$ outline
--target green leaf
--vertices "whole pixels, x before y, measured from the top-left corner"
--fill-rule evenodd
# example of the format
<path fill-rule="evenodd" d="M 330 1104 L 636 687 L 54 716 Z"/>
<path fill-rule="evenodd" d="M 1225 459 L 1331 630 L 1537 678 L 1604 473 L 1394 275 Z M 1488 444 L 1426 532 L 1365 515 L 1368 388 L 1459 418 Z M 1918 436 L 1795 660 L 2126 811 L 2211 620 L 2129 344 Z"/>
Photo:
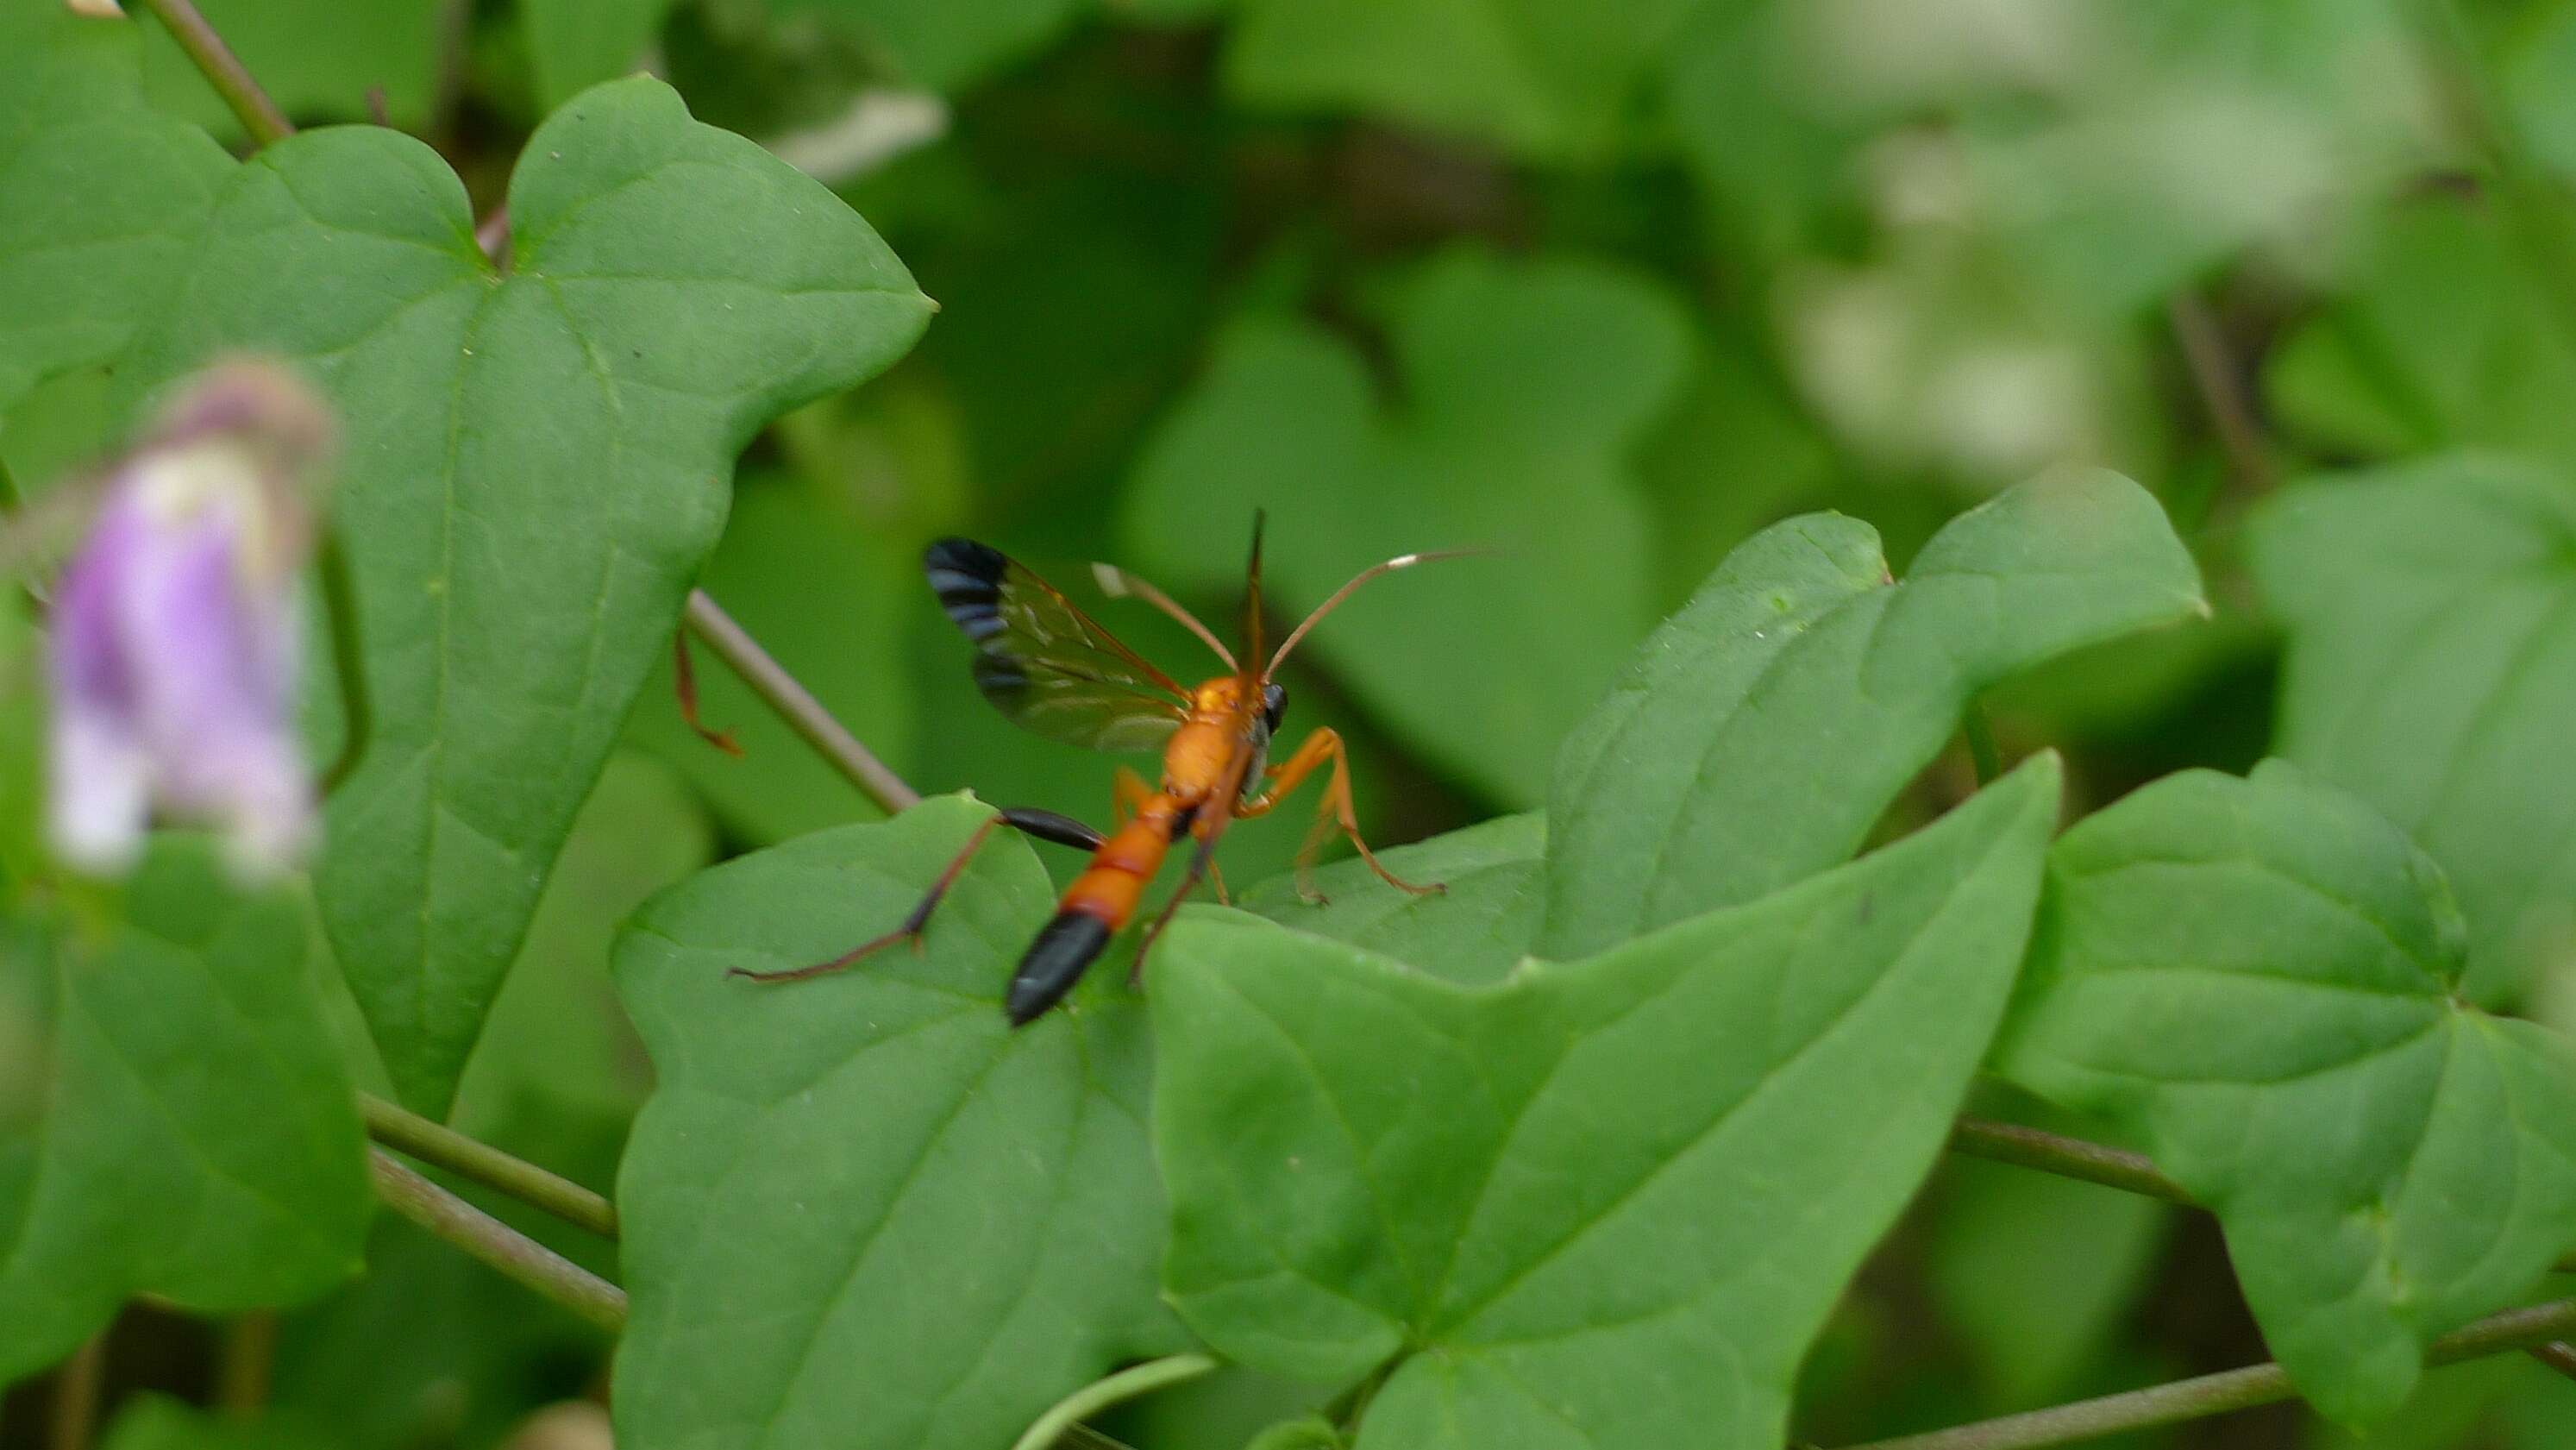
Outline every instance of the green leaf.
<path fill-rule="evenodd" d="M 1164 1212 L 1143 1125 L 1149 1082 L 1143 1020 L 1113 956 L 1065 1011 L 1013 1033 L 999 1005 L 1005 979 L 1052 904 L 1047 879 L 1026 845 L 1007 832 L 987 845 L 932 919 L 923 954 L 891 950 L 850 971 L 797 984 L 765 985 L 726 977 L 728 968 L 773 969 L 821 961 L 897 923 L 988 809 L 965 798 L 938 798 L 887 823 L 829 830 L 721 865 L 647 905 L 619 947 L 618 980 L 660 1075 L 621 1170 L 622 1255 L 634 1308 L 617 1366 L 619 1440 L 636 1444 L 972 1450 L 1007 1444 L 1053 1403 L 1125 1361 L 1172 1352 L 1184 1343 L 1154 1294 Z"/>
<path fill-rule="evenodd" d="M 591 85 L 626 74 L 640 65 L 674 0 L 521 0 L 521 13 L 539 107 L 550 110 Z"/>
<path fill-rule="evenodd" d="M 367 1246 L 367 1273 L 338 1294 L 283 1321 L 276 1353 L 274 1403 L 284 1412 L 331 1427 L 342 1450 L 416 1450 L 505 1444 L 510 1429 L 547 1401 L 575 1393 L 604 1368 L 608 1349 L 601 1331 L 395 1214 L 381 1215 Z"/>
<path fill-rule="evenodd" d="M 1647 640 L 1607 699 L 1564 746 L 1551 799 L 1543 954 L 1560 959 L 1604 949 L 1643 931 L 1756 897 L 1848 858 L 1904 785 L 1939 753 L 1975 692 L 2055 654 L 2204 610 L 2195 567 L 2152 498 L 2134 483 L 2108 472 L 2082 470 L 2025 483 L 1956 518 L 1919 553 L 1904 583 L 1892 583 L 1872 528 L 1839 515 L 1810 515 L 1779 524 L 1739 546 L 1686 607 Z"/>
<path fill-rule="evenodd" d="M 343 0 L 197 0 L 199 9 L 279 107 L 296 120 L 359 120 L 370 116 L 370 91 L 378 94 L 392 125 L 426 131 L 436 108 L 447 0 L 367 0 L 361 17 Z M 146 78 L 155 102 L 225 137 L 239 136 L 239 122 L 164 28 L 155 24 L 147 29 Z"/>
<path fill-rule="evenodd" d="M 1679 22 L 1694 8 L 1691 0 L 1619 0 L 1574 7 L 1523 0 L 1241 0 L 1223 61 L 1230 95 L 1253 106 L 1314 112 L 1349 111 L 1492 142 L 1527 160 L 1588 163 L 1609 159 L 1630 130 L 1652 62 Z"/>
<path fill-rule="evenodd" d="M 865 39 L 871 52 L 889 60 L 903 83 L 952 94 L 1033 53 L 1065 31 L 1086 7 L 1083 0 L 950 0 L 930 6 L 904 0 L 766 0 L 772 12 L 781 16 L 815 12 L 847 23 Z"/>
<path fill-rule="evenodd" d="M 2166 778 L 2077 825 L 2052 852 L 2028 987 L 1998 1058 L 2006 1077 L 2067 1106 L 2101 1114 L 2139 1136 L 2159 1164 L 2218 1215 L 2240 1284 L 2274 1354 L 2317 1408 L 2338 1421 L 2365 1422 L 2394 1410 L 2417 1382 L 2423 1344 L 2524 1292 L 2576 1235 L 2576 1048 L 2531 1023 L 2490 1018 L 2455 998 L 2465 934 L 2436 865 L 2367 805 L 2276 761 L 2244 780 L 2199 770 Z"/>
<path fill-rule="evenodd" d="M 1948 1187 L 1932 1226 L 1926 1253 L 1926 1284 L 1967 1351 L 1996 1410 L 2034 1409 L 2083 1392 L 2086 1376 L 2106 1358 L 2124 1321 L 2154 1280 L 2155 1259 L 2179 1211 L 2154 1199 L 2019 1168 L 1957 1156 L 1944 1169 Z"/>
<path fill-rule="evenodd" d="M 71 1351 L 135 1292 L 151 1292 L 194 1310 L 229 1311 L 307 1300 L 356 1271 L 372 1205 L 354 1097 L 305 978 L 306 918 L 291 893 L 240 894 L 230 887 L 204 842 L 160 839 L 124 888 L 117 919 L 67 922 L 49 932 L 18 924 L 0 947 L 0 1129 L 0 1380 L 14 1379 Z"/>
<path fill-rule="evenodd" d="M 649 1084 L 641 1053 L 608 977 L 611 947 L 629 915 L 650 896 L 704 868 L 715 855 L 712 825 L 684 785 L 656 760 L 622 752 L 609 761 L 567 840 L 511 975 L 497 999 L 459 1091 L 458 1123 L 471 1132 L 475 1099 L 497 1104 L 523 1093 L 540 1095 L 560 1106 L 602 1109 L 624 1119 L 640 1103 Z"/>
<path fill-rule="evenodd" d="M 75 16 L 58 0 L 0 0 L 0 101 L 0 418 L 46 378 L 115 356 L 181 268 L 218 188 L 235 166 L 205 133 L 155 113 L 142 98 L 135 23 Z"/>
<path fill-rule="evenodd" d="M 2576 495 L 2562 476 L 2498 458 L 2454 456 L 2347 476 L 2287 490 L 2256 515 L 2249 559 L 2266 600 L 2290 633 L 2276 750 L 2368 801 L 2406 830 L 2441 865 L 2458 894 L 2472 933 L 2466 995 L 2488 1005 L 2512 995 L 2542 963 L 2559 959 L 2576 932 L 2576 780 L 2563 769 L 2566 721 L 2576 716 Z"/>
<path fill-rule="evenodd" d="M 1312 885 L 1326 900 L 1317 904 L 1301 898 L 1294 875 L 1271 879 L 1243 895 L 1242 907 L 1295 929 L 1353 945 L 1465 986 L 1497 981 L 1532 947 L 1544 901 L 1545 814 L 1533 812 L 1498 819 L 1378 854 L 1389 869 L 1407 880 L 1445 885 L 1441 894 L 1416 896 L 1388 888 L 1355 857 L 1318 869 Z"/>
<path fill-rule="evenodd" d="M 104 1450 L 334 1450 L 336 1440 L 301 1423 L 287 1423 L 268 1416 L 246 1421 L 238 1415 L 203 1410 L 158 1393 L 144 1393 L 123 1402 L 101 1441 Z"/>
<path fill-rule="evenodd" d="M 818 186 L 740 138 L 695 124 L 667 86 L 640 78 L 599 87 L 557 113 L 531 140 L 510 191 L 512 266 L 497 275 L 476 250 L 462 186 L 430 149 L 379 127 L 308 131 L 260 154 L 223 196 L 189 283 L 137 372 L 162 379 L 227 346 L 272 349 L 301 362 L 326 385 L 349 434 L 338 511 L 353 553 L 377 726 L 358 771 L 333 798 L 318 881 L 327 929 L 405 1102 L 442 1112 L 561 843 L 648 671 L 668 654 L 683 595 L 721 527 L 732 458 L 754 429 L 795 402 L 866 378 L 908 347 L 931 308 L 867 224 Z"/>
<path fill-rule="evenodd" d="M 2535 452 L 2562 463 L 2576 463 L 2576 424 L 2563 404 L 2576 379 L 2576 291 L 2535 266 L 2493 204 L 2430 193 L 2390 209 L 2346 296 L 2283 340 L 2265 371 L 2266 392 L 2284 427 L 2325 454 L 2395 455 L 2463 445 Z"/>
<path fill-rule="evenodd" d="M 1361 1427 L 1361 1448 L 1699 1444 L 1765 1450 L 1781 1443 L 1793 1373 L 1846 1280 L 1928 1171 L 2000 1012 L 2022 950 L 2058 796 L 2055 758 L 2040 756 L 1936 825 L 1859 862 L 1743 907 L 1712 913 L 1580 963 L 1529 966 L 1498 985 L 1463 989 L 1364 952 L 1233 915 L 1185 914 L 1153 961 L 1157 1050 L 1156 1149 L 1174 1205 L 1166 1284 L 1186 1320 L 1219 1351 L 1255 1369 L 1341 1383 L 1398 1360 Z"/>
<path fill-rule="evenodd" d="M 1294 1420 L 1281 1422 L 1262 1431 L 1245 1446 L 1245 1450 L 1344 1450 L 1347 1444 L 1330 1421 L 1319 1415 L 1309 1415 Z"/>
<path fill-rule="evenodd" d="M 839 720 L 882 757 L 902 761 L 916 729 L 909 689 L 903 688 L 905 624 L 913 612 L 940 622 L 913 549 L 890 543 L 831 509 L 813 488 L 777 476 L 738 479 L 735 507 L 703 578 L 704 587 Z M 797 734 L 694 635 L 691 649 L 703 723 L 731 734 L 744 751 L 738 759 L 714 748 L 685 727 L 668 666 L 656 670 L 638 705 L 628 734 L 675 766 L 705 797 L 727 826 L 751 843 L 768 844 L 823 827 L 879 818 L 883 813 Z"/>
<path fill-rule="evenodd" d="M 1440 562 L 1372 585 L 1317 630 L 1298 658 L 1318 658 L 1423 756 L 1506 804 L 1535 804 L 1558 742 L 1609 679 L 1613 661 L 1649 624 L 1647 521 L 1629 456 L 1679 387 L 1690 339 L 1677 302 L 1658 285 L 1628 271 L 1563 259 L 1511 263 L 1463 248 L 1446 253 L 1389 288 L 1385 313 L 1398 376 L 1393 397 L 1381 396 L 1356 348 L 1312 324 L 1280 317 L 1248 318 L 1224 334 L 1206 378 L 1163 426 L 1128 494 L 1124 531 L 1139 568 L 1167 586 L 1231 595 L 1242 587 L 1240 547 L 1255 507 L 1272 507 L 1266 593 L 1289 618 L 1315 606 L 1361 567 L 1404 551 L 1493 545 L 1501 557 Z M 1493 651 L 1508 644 L 1512 667 L 1495 669 Z"/>

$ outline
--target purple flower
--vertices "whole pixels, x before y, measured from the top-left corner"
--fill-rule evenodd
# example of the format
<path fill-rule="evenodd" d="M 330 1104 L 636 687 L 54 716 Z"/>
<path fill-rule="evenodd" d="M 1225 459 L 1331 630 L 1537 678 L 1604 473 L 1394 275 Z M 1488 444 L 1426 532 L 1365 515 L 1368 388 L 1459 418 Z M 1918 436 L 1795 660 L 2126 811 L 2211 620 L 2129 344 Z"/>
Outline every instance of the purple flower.
<path fill-rule="evenodd" d="M 51 605 L 51 833 L 58 853 L 82 869 L 115 872 L 134 862 L 153 811 L 220 829 L 235 867 L 255 876 L 300 862 L 316 834 L 316 803 L 296 725 L 299 642 L 298 573 L 312 545 L 308 482 L 327 455 L 333 429 L 311 390 L 273 365 L 235 360 L 215 366 L 185 388 L 142 444 L 111 468 L 91 530 L 62 574 Z"/>

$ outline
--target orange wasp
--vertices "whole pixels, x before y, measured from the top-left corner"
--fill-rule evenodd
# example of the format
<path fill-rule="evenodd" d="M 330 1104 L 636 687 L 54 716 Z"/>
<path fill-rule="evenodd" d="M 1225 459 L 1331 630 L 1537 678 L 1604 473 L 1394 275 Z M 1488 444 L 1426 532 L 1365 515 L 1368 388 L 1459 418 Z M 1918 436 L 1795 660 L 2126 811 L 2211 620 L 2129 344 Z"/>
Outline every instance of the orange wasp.
<path fill-rule="evenodd" d="M 1034 838 L 1090 851 L 1091 859 L 1024 954 L 1009 985 L 1005 1006 L 1012 1025 L 1026 1025 L 1066 996 L 1116 933 L 1135 917 L 1145 888 L 1183 832 L 1198 841 L 1185 878 L 1140 944 L 1137 961 L 1211 865 L 1214 849 L 1229 820 L 1268 813 L 1317 768 L 1332 766 L 1314 825 L 1298 856 L 1300 894 L 1318 900 L 1308 880 L 1314 855 L 1338 828 L 1377 876 L 1406 893 L 1425 894 L 1445 888 L 1407 882 L 1383 867 L 1358 832 L 1343 743 L 1336 730 L 1318 727 L 1282 764 L 1267 763 L 1287 702 L 1277 668 L 1316 623 L 1371 579 L 1452 553 L 1408 553 L 1366 568 L 1324 601 L 1264 659 L 1261 591 L 1262 516 L 1256 512 L 1243 615 L 1241 660 L 1181 605 L 1139 578 L 1106 565 L 1093 565 L 1105 593 L 1140 599 L 1168 614 L 1210 647 L 1228 670 L 1190 690 L 1139 656 L 1032 571 L 987 545 L 960 538 L 939 539 L 925 550 L 924 569 L 938 603 L 977 648 L 972 674 L 980 692 L 1013 722 L 1048 738 L 1103 752 L 1160 750 L 1164 761 L 1158 787 L 1121 765 L 1116 778 L 1113 833 L 1105 836 L 1079 821 L 1047 810 L 1003 808 L 972 835 L 898 927 L 825 963 L 774 972 L 733 971 L 761 982 L 799 980 L 839 970 L 898 940 L 917 941 L 941 899 L 993 828 L 1007 825 Z"/>

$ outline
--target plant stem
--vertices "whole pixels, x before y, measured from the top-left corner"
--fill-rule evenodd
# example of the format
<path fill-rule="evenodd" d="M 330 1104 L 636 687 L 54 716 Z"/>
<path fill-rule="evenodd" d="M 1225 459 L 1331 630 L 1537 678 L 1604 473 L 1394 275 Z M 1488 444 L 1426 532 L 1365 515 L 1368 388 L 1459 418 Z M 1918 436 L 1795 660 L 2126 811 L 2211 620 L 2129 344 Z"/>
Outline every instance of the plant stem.
<path fill-rule="evenodd" d="M 2186 1421 L 2289 1399 L 2297 1392 L 2280 1366 L 2268 1363 L 1922 1434 L 1869 1442 L 1847 1450 L 2033 1450 Z M 2438 1365 L 2542 1345 L 2576 1330 L 2576 1298 L 2500 1313 L 2434 1342 L 2427 1352 L 2427 1364 Z"/>
<path fill-rule="evenodd" d="M 47 1443 L 49 1450 L 90 1450 L 104 1378 L 106 1344 L 112 1325 L 90 1337 L 56 1373 L 49 1416 Z"/>
<path fill-rule="evenodd" d="M 2216 316 L 2202 297 L 2187 289 L 2175 292 L 2168 303 L 2169 321 L 2185 360 L 2190 377 L 2239 487 L 2255 495 L 2268 491 L 2274 480 L 2255 409 L 2247 393 L 2244 375 L 2231 355 Z"/>
<path fill-rule="evenodd" d="M 224 1324 L 218 1348 L 215 1399 L 217 1406 L 230 1417 L 248 1419 L 265 1407 L 270 1397 L 280 1320 L 277 1311 L 262 1309 L 237 1315 Z"/>
<path fill-rule="evenodd" d="M 810 745 L 883 810 L 892 815 L 917 803 L 922 797 L 863 745 L 702 589 L 690 592 L 685 615 L 688 627 L 732 668 L 734 672 Z"/>
<path fill-rule="evenodd" d="M 381 1149 L 370 1148 L 369 1163 L 378 1197 L 400 1214 L 600 1328 L 616 1334 L 624 1328 L 628 1300 L 622 1290 L 505 1225 L 394 1160 Z"/>
<path fill-rule="evenodd" d="M 1136 1365 L 1081 1388 L 1049 1409 L 1015 1442 L 1014 1450 L 1050 1450 L 1082 1420 L 1118 1403 L 1206 1374 L 1219 1366 L 1211 1356 L 1193 1353 L 1167 1357 Z"/>
<path fill-rule="evenodd" d="M 2184 1187 L 2163 1174 L 2146 1155 L 2020 1125 L 1963 1116 L 1954 1125 L 1949 1151 L 2049 1173 L 2156 1198 L 2188 1208 L 2205 1209 Z M 2552 1265 L 2554 1271 L 2576 1273 L 2576 1253 L 2563 1256 Z"/>
<path fill-rule="evenodd" d="M 371 698 L 367 683 L 357 597 L 340 528 L 334 523 L 325 527 L 316 561 L 328 625 L 335 677 L 342 708 L 342 743 L 339 754 L 321 778 L 321 790 L 327 797 L 354 772 L 374 731 Z"/>
<path fill-rule="evenodd" d="M 293 135 L 294 127 L 254 80 L 238 58 L 189 0 L 144 0 L 146 4 L 228 106 L 260 148 Z"/>
<path fill-rule="evenodd" d="M 362 1093 L 358 1101 L 368 1134 L 379 1143 L 482 1184 L 583 1229 L 613 1240 L 618 1235 L 614 1207 L 601 1195 L 383 1099 Z"/>
<path fill-rule="evenodd" d="M 2024 1126 L 1964 1116 L 1955 1123 L 1949 1146 L 1953 1152 L 2069 1177 L 2186 1206 L 2197 1206 L 2187 1190 L 2163 1174 L 2146 1155 Z"/>
<path fill-rule="evenodd" d="M 2556 1340 L 2536 1346 L 2527 1351 L 2535 1359 L 2563 1376 L 2576 1380 L 2576 1345 L 2563 1340 Z"/>

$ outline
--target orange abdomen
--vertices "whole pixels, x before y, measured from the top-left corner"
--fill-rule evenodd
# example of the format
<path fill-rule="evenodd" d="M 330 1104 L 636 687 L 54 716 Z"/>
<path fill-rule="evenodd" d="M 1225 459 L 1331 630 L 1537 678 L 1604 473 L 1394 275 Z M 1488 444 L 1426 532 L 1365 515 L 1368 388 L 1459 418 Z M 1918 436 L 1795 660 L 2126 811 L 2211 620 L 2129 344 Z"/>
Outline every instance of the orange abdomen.
<path fill-rule="evenodd" d="M 1033 941 L 1014 973 L 1005 1002 L 1015 1026 L 1034 1019 L 1067 995 L 1117 931 L 1133 919 L 1146 885 L 1159 869 L 1184 816 L 1179 801 L 1159 793 L 1145 800 L 1136 816 L 1097 846 L 1091 862 L 1061 897 L 1058 911 Z"/>

